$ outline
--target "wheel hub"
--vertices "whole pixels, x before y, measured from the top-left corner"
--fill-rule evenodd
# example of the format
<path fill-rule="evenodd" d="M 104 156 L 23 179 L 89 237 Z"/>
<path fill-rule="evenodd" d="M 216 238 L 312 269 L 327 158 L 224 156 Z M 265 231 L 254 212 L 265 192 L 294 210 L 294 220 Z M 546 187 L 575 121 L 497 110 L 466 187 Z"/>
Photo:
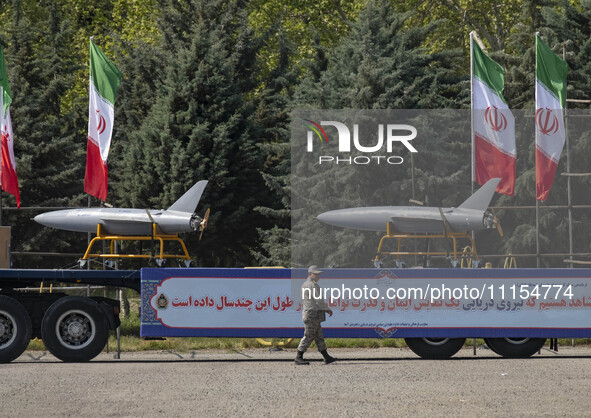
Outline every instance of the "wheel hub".
<path fill-rule="evenodd" d="M 424 341 L 433 346 L 440 346 L 445 344 L 451 339 L 447 338 L 423 338 Z"/>
<path fill-rule="evenodd" d="M 74 313 L 62 322 L 61 326 L 62 332 L 62 336 L 65 342 L 72 345 L 79 345 L 85 342 L 91 335 L 90 325 L 87 318 L 75 314 Z"/>
<path fill-rule="evenodd" d="M 2 345 L 9 341 L 13 338 L 14 331 L 13 330 L 13 324 L 10 318 L 0 314 L 0 345 Z"/>
<path fill-rule="evenodd" d="M 515 345 L 519 345 L 524 344 L 530 340 L 530 338 L 504 338 L 506 341 L 510 343 Z"/>
<path fill-rule="evenodd" d="M 84 334 L 84 329 L 83 325 L 78 322 L 74 322 L 68 325 L 68 334 L 74 338 L 80 338 L 80 336 Z"/>

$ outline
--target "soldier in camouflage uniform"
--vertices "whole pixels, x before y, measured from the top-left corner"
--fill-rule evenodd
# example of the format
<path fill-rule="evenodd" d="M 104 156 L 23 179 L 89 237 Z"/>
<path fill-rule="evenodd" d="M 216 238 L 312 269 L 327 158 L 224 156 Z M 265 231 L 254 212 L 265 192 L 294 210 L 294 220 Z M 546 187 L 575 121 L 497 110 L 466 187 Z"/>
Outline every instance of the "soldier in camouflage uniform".
<path fill-rule="evenodd" d="M 326 364 L 334 363 L 337 360 L 328 354 L 322 331 L 321 325 L 326 319 L 326 312 L 331 317 L 333 313 L 321 296 L 321 291 L 317 282 L 322 271 L 318 270 L 316 266 L 314 265 L 309 267 L 308 272 L 308 277 L 302 286 L 302 294 L 303 298 L 302 315 L 305 328 L 305 333 L 298 347 L 297 357 L 294 362 L 298 365 L 305 365 L 310 363 L 302 357 L 312 342 L 316 342 L 318 350 L 323 356 Z"/>

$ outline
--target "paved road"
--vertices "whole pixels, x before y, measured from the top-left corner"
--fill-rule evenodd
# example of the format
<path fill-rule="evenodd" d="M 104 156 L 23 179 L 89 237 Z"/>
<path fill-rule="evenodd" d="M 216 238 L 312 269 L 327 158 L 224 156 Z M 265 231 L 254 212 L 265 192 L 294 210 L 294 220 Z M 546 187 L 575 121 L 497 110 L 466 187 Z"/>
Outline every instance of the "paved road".
<path fill-rule="evenodd" d="M 407 349 L 390 348 L 370 349 L 335 349 L 330 352 L 342 360 L 334 364 L 324 365 L 315 351 L 307 357 L 316 360 L 310 366 L 294 366 L 294 349 L 272 353 L 264 349 L 251 349 L 240 352 L 205 350 L 188 353 L 158 352 L 122 353 L 122 360 L 115 360 L 113 354 L 103 353 L 90 363 L 68 364 L 60 362 L 46 352 L 27 352 L 13 363 L 0 365 L 0 416 L 237 416 L 360 416 L 365 414 L 399 416 L 441 416 L 453 414 L 472 416 L 540 416 L 591 416 L 591 347 L 561 347 L 558 355 L 546 350 L 530 359 L 516 360 L 503 359 L 482 348 L 474 358 L 471 350 L 465 349 L 448 361 L 421 360 Z"/>

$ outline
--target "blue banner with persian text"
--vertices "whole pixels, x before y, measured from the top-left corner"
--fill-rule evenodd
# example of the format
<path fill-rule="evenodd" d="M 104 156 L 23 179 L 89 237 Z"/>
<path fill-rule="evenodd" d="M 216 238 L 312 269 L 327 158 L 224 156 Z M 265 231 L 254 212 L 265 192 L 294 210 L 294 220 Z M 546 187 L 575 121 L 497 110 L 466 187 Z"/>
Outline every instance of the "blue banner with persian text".
<path fill-rule="evenodd" d="M 318 295 L 302 294 L 302 285 L 307 275 L 306 269 L 281 269 L 150 268 L 142 270 L 142 290 L 141 337 L 274 337 L 283 338 L 303 336 L 302 297 L 317 297 L 325 300 L 334 314 L 323 323 L 324 335 L 330 338 L 467 337 L 559 337 L 572 338 L 591 337 L 591 269 L 324 269 L 320 277 Z"/>

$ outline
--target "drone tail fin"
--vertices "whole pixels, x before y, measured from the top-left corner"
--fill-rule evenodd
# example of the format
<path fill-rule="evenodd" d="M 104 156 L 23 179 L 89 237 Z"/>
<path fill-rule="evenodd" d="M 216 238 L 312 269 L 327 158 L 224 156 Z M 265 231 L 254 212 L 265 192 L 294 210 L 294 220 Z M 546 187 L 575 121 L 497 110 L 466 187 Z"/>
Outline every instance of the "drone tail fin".
<path fill-rule="evenodd" d="M 167 210 L 189 213 L 194 213 L 203 193 L 204 190 L 208 183 L 208 180 L 201 180 L 194 185 L 174 203 Z"/>
<path fill-rule="evenodd" d="M 499 178 L 493 178 L 488 181 L 479 189 L 471 196 L 459 206 L 459 208 L 466 209 L 470 209 L 484 211 L 487 209 L 494 194 L 495 190 L 501 179 Z"/>

